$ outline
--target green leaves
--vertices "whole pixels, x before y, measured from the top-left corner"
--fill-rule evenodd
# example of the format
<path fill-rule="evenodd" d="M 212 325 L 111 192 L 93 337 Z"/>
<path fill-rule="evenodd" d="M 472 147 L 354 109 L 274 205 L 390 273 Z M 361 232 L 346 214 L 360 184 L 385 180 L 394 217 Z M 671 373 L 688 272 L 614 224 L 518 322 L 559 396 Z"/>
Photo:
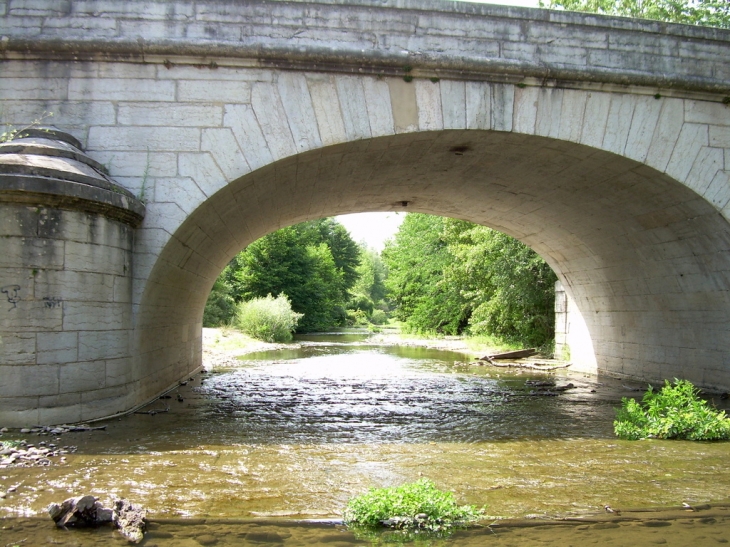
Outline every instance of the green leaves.
<path fill-rule="evenodd" d="M 651 386 L 639 403 L 635 399 L 623 398 L 621 408 L 617 412 L 614 428 L 616 435 L 626 440 L 636 440 L 646 438 L 700 440 L 723 440 L 730 439 L 730 420 L 723 411 L 719 411 L 710 407 L 707 402 L 699 397 L 699 392 L 690 381 L 676 379 L 672 385 L 667 379 L 663 388 L 656 393 Z"/>
<path fill-rule="evenodd" d="M 423 479 L 397 487 L 381 488 L 372 488 L 366 493 L 351 499 L 348 503 L 343 516 L 345 524 L 356 529 L 361 528 L 374 528 L 385 526 L 406 531 L 421 530 L 431 532 L 444 532 L 455 526 L 467 524 L 478 520 L 484 512 L 468 505 L 458 506 L 452 493 L 439 490 L 431 480 Z"/>
<path fill-rule="evenodd" d="M 345 305 L 349 299 L 349 290 L 358 278 L 357 268 L 360 262 L 360 250 L 344 227 L 332 219 L 321 219 L 281 229 L 255 241 L 235 257 L 218 279 L 230 288 L 230 295 L 237 302 L 283 293 L 289 297 L 294 311 L 304 315 L 296 328 L 301 332 L 324 330 L 343 324 L 345 317 Z M 213 316 L 213 306 L 221 307 L 225 303 L 220 296 L 224 289 L 214 287 L 207 305 Z"/>
<path fill-rule="evenodd" d="M 387 285 L 392 300 L 397 307 L 396 315 L 411 331 L 459 334 L 466 330 L 475 335 L 487 334 L 511 343 L 540 346 L 551 343 L 554 333 L 554 285 L 557 278 L 548 265 L 536 253 L 520 242 L 502 233 L 464 221 L 409 213 L 392 243 L 386 247 L 383 257 L 388 269 Z"/>
<path fill-rule="evenodd" d="M 263 298 L 256 298 L 239 304 L 236 313 L 235 324 L 242 331 L 252 337 L 268 342 L 286 342 L 292 340 L 292 334 L 302 315 L 292 311 L 291 305 L 286 295 L 280 294 L 276 299 L 269 295 Z"/>
<path fill-rule="evenodd" d="M 726 0 L 540 0 L 540 7 L 553 8 L 562 8 L 566 10 L 651 19 L 669 22 L 726 28 L 730 28 L 730 3 Z"/>

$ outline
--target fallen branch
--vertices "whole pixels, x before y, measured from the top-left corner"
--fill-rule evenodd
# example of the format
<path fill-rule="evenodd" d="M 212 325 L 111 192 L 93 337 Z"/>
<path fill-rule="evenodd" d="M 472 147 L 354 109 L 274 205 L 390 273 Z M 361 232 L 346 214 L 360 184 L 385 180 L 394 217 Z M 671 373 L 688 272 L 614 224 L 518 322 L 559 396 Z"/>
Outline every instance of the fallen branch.
<path fill-rule="evenodd" d="M 571 367 L 570 363 L 558 365 L 549 365 L 534 363 L 517 363 L 519 362 L 501 363 L 489 362 L 485 360 L 480 360 L 470 364 L 481 366 L 492 366 L 500 368 L 513 368 L 549 371 Z"/>
<path fill-rule="evenodd" d="M 480 358 L 479 360 L 484 360 L 489 361 L 507 359 L 518 359 L 522 358 L 529 357 L 538 353 L 535 348 L 529 348 L 525 349 L 512 351 L 494 354 Z"/>

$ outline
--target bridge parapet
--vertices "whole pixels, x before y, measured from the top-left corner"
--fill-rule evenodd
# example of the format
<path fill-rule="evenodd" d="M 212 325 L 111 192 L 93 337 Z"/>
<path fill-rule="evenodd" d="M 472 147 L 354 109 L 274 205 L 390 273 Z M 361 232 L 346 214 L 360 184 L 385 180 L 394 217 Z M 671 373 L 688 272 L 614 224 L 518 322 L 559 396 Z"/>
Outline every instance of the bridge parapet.
<path fill-rule="evenodd" d="M 0 8 L 0 58 L 98 60 L 193 64 L 201 67 L 234 66 L 342 72 L 362 74 L 401 75 L 518 82 L 532 78 L 540 85 L 557 82 L 569 86 L 581 82 L 655 87 L 710 92 L 730 92 L 730 66 L 725 60 L 730 44 L 730 31 L 570 12 L 424 0 L 378 2 L 365 0 L 343 4 L 335 0 L 272 2 L 257 1 L 249 2 L 178 0 L 169 2 L 89 0 L 43 1 L 7 0 Z"/>

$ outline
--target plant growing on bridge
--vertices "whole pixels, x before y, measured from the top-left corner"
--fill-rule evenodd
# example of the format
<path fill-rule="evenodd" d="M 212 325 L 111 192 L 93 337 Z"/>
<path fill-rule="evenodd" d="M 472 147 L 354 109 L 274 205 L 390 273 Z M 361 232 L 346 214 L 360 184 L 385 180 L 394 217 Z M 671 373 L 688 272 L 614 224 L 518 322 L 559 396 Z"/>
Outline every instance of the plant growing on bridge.
<path fill-rule="evenodd" d="M 723 440 L 730 439 L 730 420 L 723 411 L 711 408 L 706 401 L 700 398 L 699 392 L 690 381 L 675 379 L 673 384 L 667 380 L 660 390 L 655 392 L 651 385 L 640 403 L 631 398 L 622 398 L 622 407 L 618 411 L 614 426 L 615 434 L 623 439 L 634 440 L 647 438 L 668 439 L 682 439 L 699 441 L 710 440 Z"/>
<path fill-rule="evenodd" d="M 270 342 L 285 342 L 292 339 L 292 334 L 299 320 L 304 315 L 292 311 L 291 304 L 286 295 L 282 293 L 274 299 L 270 294 L 262 298 L 257 298 L 238 304 L 235 320 L 236 326 L 251 337 Z"/>
<path fill-rule="evenodd" d="M 378 528 L 385 527 L 398 531 L 401 539 L 413 539 L 415 534 L 424 533 L 444 537 L 456 526 L 460 526 L 475 522 L 482 517 L 483 511 L 469 505 L 457 505 L 453 493 L 440 490 L 428 478 L 396 487 L 372 488 L 367 492 L 350 500 L 347 505 L 343 517 L 345 524 L 362 536 L 374 539 Z"/>

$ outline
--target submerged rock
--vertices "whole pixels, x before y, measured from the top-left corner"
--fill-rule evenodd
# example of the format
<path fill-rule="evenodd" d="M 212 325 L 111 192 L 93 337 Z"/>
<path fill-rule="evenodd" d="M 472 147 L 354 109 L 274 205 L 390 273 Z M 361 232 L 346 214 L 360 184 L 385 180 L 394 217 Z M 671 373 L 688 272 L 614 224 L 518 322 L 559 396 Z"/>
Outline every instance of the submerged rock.
<path fill-rule="evenodd" d="M 120 499 L 115 502 L 113 517 L 115 524 L 121 533 L 128 539 L 133 542 L 138 542 L 142 540 L 144 535 L 145 527 L 146 510 L 135 506 L 125 499 Z"/>

